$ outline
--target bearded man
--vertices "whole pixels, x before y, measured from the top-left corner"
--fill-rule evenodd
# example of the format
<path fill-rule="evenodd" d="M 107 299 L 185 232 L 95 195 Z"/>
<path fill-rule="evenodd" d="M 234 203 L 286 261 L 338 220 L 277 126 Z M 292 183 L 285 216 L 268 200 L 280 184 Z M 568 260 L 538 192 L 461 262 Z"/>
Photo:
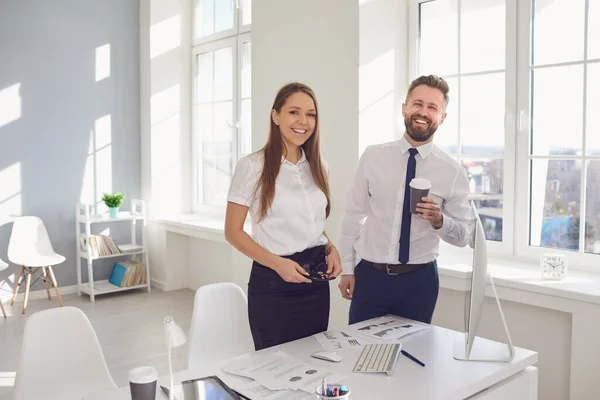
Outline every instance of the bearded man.
<path fill-rule="evenodd" d="M 389 314 L 430 323 L 437 300 L 439 288 L 437 261 L 440 239 L 456 246 L 474 245 L 475 215 L 468 201 L 469 184 L 465 169 L 459 162 L 436 146 L 433 141 L 436 130 L 445 121 L 450 89 L 445 80 L 433 75 L 417 77 L 410 85 L 402 110 L 406 130 L 400 140 L 368 147 L 360 158 L 352 188 L 348 195 L 343 215 L 339 248 L 343 270 L 339 285 L 342 296 L 350 301 L 349 324 Z M 430 183 L 429 194 L 418 202 L 415 215 L 410 210 L 410 183 L 413 178 L 425 179 Z"/>

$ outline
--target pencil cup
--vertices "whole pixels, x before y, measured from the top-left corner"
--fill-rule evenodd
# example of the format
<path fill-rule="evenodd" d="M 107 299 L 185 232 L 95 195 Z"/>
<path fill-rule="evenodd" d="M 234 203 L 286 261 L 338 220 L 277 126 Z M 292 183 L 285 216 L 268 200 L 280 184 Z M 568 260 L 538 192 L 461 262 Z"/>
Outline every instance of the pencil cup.
<path fill-rule="evenodd" d="M 327 396 L 327 393 L 323 394 L 322 391 L 322 387 L 321 385 L 316 388 L 317 399 L 320 400 L 349 400 L 351 392 L 350 389 L 343 385 L 328 384 L 327 387 L 333 390 L 334 388 L 338 388 L 338 390 L 343 387 L 343 388 L 348 390 L 343 395 L 337 396 Z"/>

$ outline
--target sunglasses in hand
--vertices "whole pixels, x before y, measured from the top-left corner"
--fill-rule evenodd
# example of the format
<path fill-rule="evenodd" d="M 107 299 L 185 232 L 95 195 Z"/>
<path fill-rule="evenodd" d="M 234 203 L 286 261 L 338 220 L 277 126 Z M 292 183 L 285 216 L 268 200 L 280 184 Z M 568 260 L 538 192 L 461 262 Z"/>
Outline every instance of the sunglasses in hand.
<path fill-rule="evenodd" d="M 335 279 L 331 274 L 327 274 L 328 265 L 324 262 L 322 262 L 315 264 L 301 264 L 302 268 L 308 273 L 310 278 L 314 281 L 327 281 Z"/>

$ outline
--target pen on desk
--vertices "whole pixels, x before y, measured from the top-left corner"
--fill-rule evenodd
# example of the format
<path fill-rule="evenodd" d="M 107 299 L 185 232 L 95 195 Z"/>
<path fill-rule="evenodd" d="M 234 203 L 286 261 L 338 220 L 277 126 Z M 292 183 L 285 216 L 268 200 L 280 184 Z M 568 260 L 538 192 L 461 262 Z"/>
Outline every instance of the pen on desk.
<path fill-rule="evenodd" d="M 401 353 L 408 358 L 412 360 L 423 367 L 425 367 L 425 364 L 413 356 L 409 353 L 404 350 L 401 350 Z"/>
<path fill-rule="evenodd" d="M 325 378 L 323 378 L 322 383 L 322 388 L 321 393 L 324 397 L 326 394 L 326 382 Z"/>

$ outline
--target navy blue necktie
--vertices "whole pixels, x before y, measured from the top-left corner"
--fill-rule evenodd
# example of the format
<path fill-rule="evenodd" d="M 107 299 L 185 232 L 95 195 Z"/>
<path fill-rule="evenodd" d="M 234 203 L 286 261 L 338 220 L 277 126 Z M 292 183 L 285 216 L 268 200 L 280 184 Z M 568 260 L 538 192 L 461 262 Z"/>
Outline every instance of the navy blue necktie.
<path fill-rule="evenodd" d="M 407 163 L 405 189 L 403 205 L 403 209 L 401 225 L 400 243 L 399 250 L 399 262 L 403 264 L 407 263 L 409 259 L 410 235 L 411 222 L 412 216 L 410 212 L 410 192 L 409 185 L 411 181 L 415 176 L 416 170 L 416 161 L 415 157 L 418 152 L 417 148 L 409 148 L 410 155 Z"/>

